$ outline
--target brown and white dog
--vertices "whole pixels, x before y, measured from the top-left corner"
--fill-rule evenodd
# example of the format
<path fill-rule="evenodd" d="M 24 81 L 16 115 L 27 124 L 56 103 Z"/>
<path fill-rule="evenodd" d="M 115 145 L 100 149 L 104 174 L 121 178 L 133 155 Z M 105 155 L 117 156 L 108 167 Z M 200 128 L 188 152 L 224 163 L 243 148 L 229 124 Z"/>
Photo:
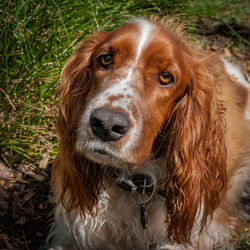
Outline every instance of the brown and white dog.
<path fill-rule="evenodd" d="M 135 19 L 127 24 L 111 32 L 97 32 L 81 43 L 65 65 L 62 74 L 62 84 L 58 92 L 62 99 L 57 128 L 60 140 L 59 153 L 53 168 L 53 180 L 58 204 L 55 215 L 55 224 L 50 236 L 56 249 L 211 249 L 224 246 L 232 247 L 238 232 L 245 228 L 250 218 L 249 207 L 243 201 L 249 201 L 250 189 L 250 135 L 248 99 L 249 85 L 236 67 L 214 53 L 208 53 L 182 42 L 177 26 L 171 29 L 167 26 L 171 21 L 158 23 L 153 20 Z"/>

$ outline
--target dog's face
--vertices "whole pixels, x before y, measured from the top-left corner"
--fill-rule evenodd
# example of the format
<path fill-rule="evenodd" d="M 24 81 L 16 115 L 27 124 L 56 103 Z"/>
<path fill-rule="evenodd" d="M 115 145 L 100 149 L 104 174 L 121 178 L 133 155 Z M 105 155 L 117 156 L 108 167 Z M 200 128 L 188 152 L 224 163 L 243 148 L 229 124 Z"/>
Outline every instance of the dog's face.
<path fill-rule="evenodd" d="M 189 81 L 187 66 L 184 59 L 185 46 L 175 36 L 161 27 L 145 21 L 138 21 L 122 27 L 115 31 L 110 33 L 107 39 L 99 45 L 92 55 L 91 76 L 91 87 L 86 99 L 86 104 L 81 115 L 78 128 L 76 146 L 78 152 L 83 153 L 91 160 L 105 165 L 110 164 L 121 168 L 129 164 L 136 165 L 143 163 L 151 154 L 153 143 L 157 135 L 169 117 L 172 110 L 176 103 L 184 94 Z"/>

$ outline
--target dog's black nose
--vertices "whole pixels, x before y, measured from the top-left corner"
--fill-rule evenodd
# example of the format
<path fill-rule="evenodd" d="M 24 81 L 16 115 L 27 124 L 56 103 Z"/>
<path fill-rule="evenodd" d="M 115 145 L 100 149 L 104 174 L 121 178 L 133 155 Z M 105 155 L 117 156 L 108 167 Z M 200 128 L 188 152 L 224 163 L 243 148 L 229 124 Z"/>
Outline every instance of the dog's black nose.
<path fill-rule="evenodd" d="M 126 115 L 120 112 L 114 112 L 108 109 L 104 108 L 98 108 L 91 114 L 90 119 L 90 125 L 94 135 L 99 138 L 103 141 L 114 141 L 118 140 L 124 136 L 128 131 L 130 127 L 130 123 L 129 120 Z"/>

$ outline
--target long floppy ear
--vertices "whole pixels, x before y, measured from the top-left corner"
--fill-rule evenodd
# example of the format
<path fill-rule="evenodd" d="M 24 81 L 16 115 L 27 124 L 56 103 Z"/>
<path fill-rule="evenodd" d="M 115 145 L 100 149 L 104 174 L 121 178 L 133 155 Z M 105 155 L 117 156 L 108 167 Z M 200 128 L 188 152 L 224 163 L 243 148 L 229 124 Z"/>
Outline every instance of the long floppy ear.
<path fill-rule="evenodd" d="M 208 216 L 212 216 L 213 211 L 217 208 L 223 195 L 223 189 L 227 186 L 226 165 L 225 128 L 224 116 L 225 108 L 222 103 L 217 98 L 215 93 L 219 91 L 218 82 L 210 71 L 209 67 L 203 63 L 193 60 L 189 62 L 190 68 L 190 84 L 184 97 L 176 104 L 165 130 L 167 135 L 165 139 L 166 165 L 167 178 L 162 182 L 165 186 L 168 237 L 174 239 L 180 243 L 191 243 L 190 239 L 194 222 L 199 222 L 201 230 L 205 225 Z"/>
<path fill-rule="evenodd" d="M 86 41 L 82 42 L 67 62 L 62 71 L 62 85 L 58 88 L 57 96 L 61 96 L 61 103 L 57 127 L 60 142 L 58 155 L 53 166 L 52 175 L 52 183 L 56 190 L 58 204 L 62 203 L 68 213 L 76 208 L 83 214 L 87 211 L 92 211 L 97 202 L 99 193 L 102 183 L 102 172 L 98 165 L 88 161 L 84 156 L 76 152 L 76 134 L 78 127 L 79 120 L 84 108 L 86 98 L 89 92 L 92 78 L 92 55 L 96 48 L 108 37 L 108 32 L 97 33 L 90 37 Z"/>

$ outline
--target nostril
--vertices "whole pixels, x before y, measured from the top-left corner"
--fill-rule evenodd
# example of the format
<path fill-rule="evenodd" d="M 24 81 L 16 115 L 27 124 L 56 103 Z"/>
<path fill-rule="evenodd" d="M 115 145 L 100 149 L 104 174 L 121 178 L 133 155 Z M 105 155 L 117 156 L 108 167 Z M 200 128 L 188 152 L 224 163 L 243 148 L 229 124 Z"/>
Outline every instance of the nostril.
<path fill-rule="evenodd" d="M 112 131 L 118 134 L 125 134 L 127 131 L 126 127 L 117 125 L 116 125 L 112 127 Z"/>
<path fill-rule="evenodd" d="M 102 122 L 102 121 L 97 118 L 93 118 L 90 120 L 90 124 L 92 128 L 93 132 L 95 132 L 103 128 L 104 128 L 104 126 Z"/>

